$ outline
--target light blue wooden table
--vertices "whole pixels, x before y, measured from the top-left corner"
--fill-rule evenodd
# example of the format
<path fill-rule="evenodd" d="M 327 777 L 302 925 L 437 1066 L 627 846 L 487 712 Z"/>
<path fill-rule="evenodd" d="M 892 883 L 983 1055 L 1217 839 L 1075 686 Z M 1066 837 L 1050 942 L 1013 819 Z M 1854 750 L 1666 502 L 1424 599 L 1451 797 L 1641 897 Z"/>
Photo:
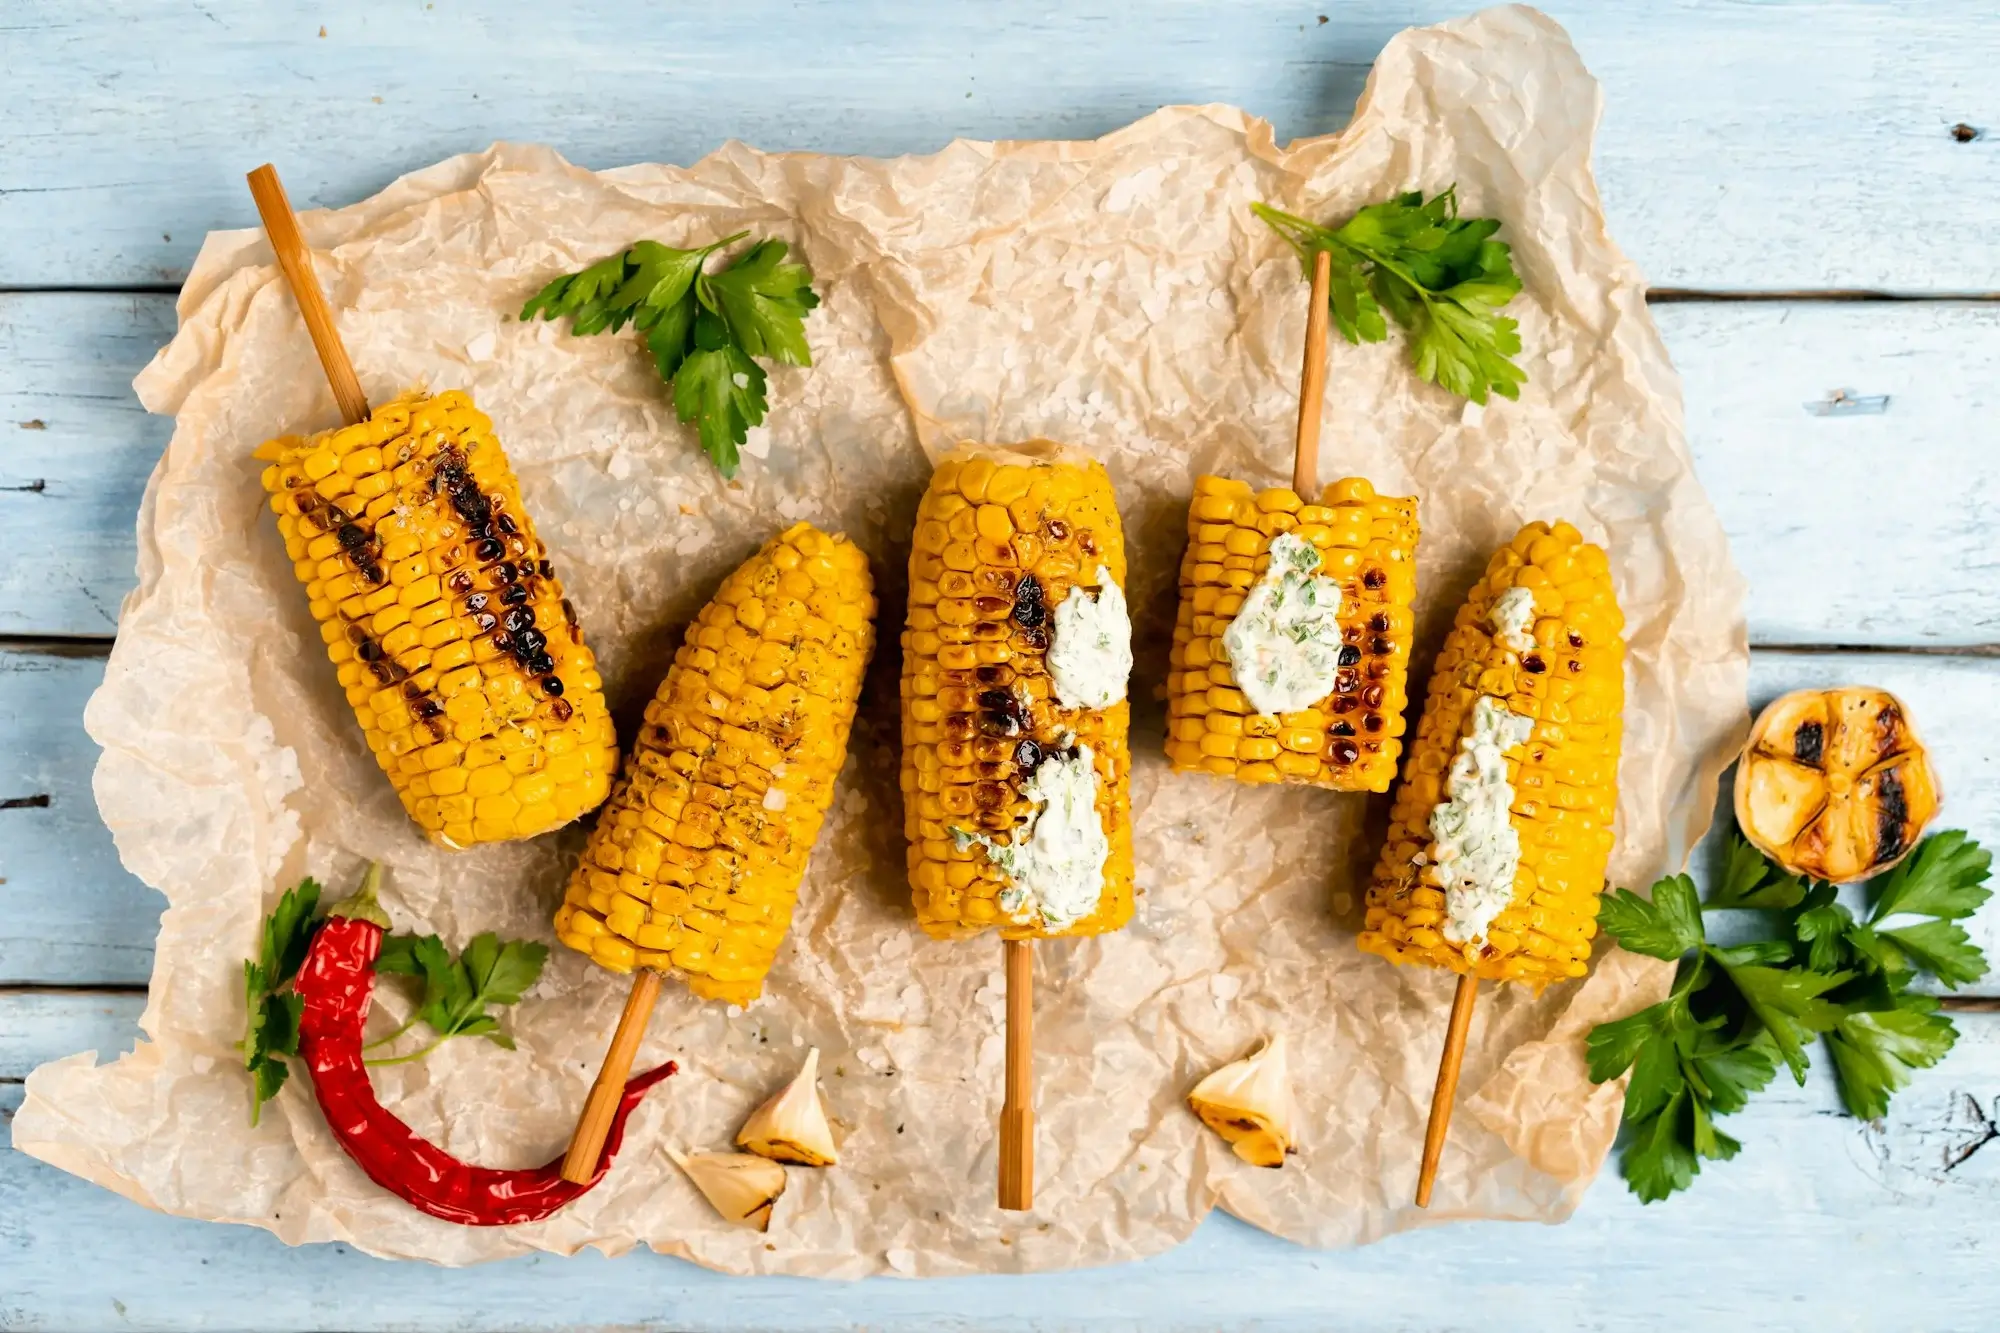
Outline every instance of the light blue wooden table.
<path fill-rule="evenodd" d="M 140 412 L 128 381 L 172 329 L 172 295 L 207 229 L 251 225 L 244 169 L 277 160 L 299 206 L 347 204 L 411 168 L 503 137 L 548 142 L 585 165 L 692 160 L 731 136 L 762 146 L 884 154 L 935 149 L 951 137 L 1096 136 L 1168 102 L 1227 101 L 1274 120 L 1282 138 L 1337 129 L 1390 34 L 1455 12 L 1431 0 L 998 5 L 932 0 L 671 7 L 406 0 L 338 5 L 217 0 L 7 0 L 0 8 L 0 1046 L 0 1120 L 20 1104 L 20 1079 L 40 1061 L 91 1047 L 109 1058 L 134 1039 L 161 900 L 121 869 L 90 801 L 91 747 L 79 722 L 132 581 L 134 506 L 170 424 Z M 1813 3 L 1802 0 L 1580 0 L 1555 6 L 1607 93 L 1597 166 L 1614 233 L 1656 284 L 1657 316 L 1682 374 L 1697 461 L 1752 585 L 1753 701 L 1801 684 L 1870 679 L 1903 693 L 1936 743 L 1954 823 L 2000 841 L 1999 558 L 2000 255 L 2000 24 L 1973 0 Z M 1839 1116 L 1828 1080 L 1779 1088 L 1736 1122 L 1747 1151 L 1670 1204 L 1644 1210 L 1608 1175 L 1564 1227 L 1455 1226 L 1344 1254 L 1304 1252 L 1216 1216 L 1181 1250 L 1132 1267 L 1035 1278 L 833 1284 L 720 1278 L 657 1256 L 520 1261 L 459 1273 L 378 1262 L 334 1246 L 289 1251 L 267 1235 L 167 1219 L 0 1148 L 0 1328 L 1265 1328 L 1991 1328 L 1998 1322 L 2000 1018 L 1970 1014 L 1958 1049 L 1872 1127 Z M 1879 414 L 1813 410 L 1841 389 L 1889 398 Z"/>

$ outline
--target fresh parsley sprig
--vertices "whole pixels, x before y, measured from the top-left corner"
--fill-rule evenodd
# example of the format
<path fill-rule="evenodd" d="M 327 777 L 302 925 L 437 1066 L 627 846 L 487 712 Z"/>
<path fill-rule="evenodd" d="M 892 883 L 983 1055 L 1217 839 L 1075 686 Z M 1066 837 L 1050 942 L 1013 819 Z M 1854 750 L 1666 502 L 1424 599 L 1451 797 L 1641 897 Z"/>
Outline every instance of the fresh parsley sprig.
<path fill-rule="evenodd" d="M 251 1124 L 259 1123 L 262 1105 L 277 1095 L 289 1076 L 288 1057 L 297 1055 L 303 1002 L 290 986 L 303 963 L 319 921 L 316 916 L 322 887 L 310 876 L 285 893 L 262 925 L 259 957 L 243 961 L 247 1018 L 245 1035 L 239 1045 L 254 1085 Z"/>
<path fill-rule="evenodd" d="M 1599 919 L 1605 933 L 1633 952 L 1680 963 L 1668 999 L 1623 1019 L 1597 1026 L 1586 1039 L 1591 1078 L 1600 1083 L 1632 1071 L 1623 1118 L 1628 1134 L 1622 1169 L 1631 1188 L 1645 1202 L 1660 1200 L 1691 1184 L 1703 1161 L 1735 1157 L 1741 1143 L 1716 1128 L 1715 1118 L 1739 1110 L 1774 1077 L 1780 1062 L 1803 1084 L 1813 1043 L 1825 1038 L 1846 1110 L 1861 1118 L 1879 1118 L 1914 1069 L 1933 1066 L 1954 1044 L 1957 1031 L 1933 998 L 1909 989 L 1927 973 L 1952 990 L 1986 975 L 1987 961 L 1959 923 L 1989 899 L 1990 855 L 1961 831 L 1929 837 L 1905 862 L 1867 886 L 1868 907 L 1860 918 L 1839 902 L 1835 887 L 1786 875 L 1738 835 L 1732 841 L 1713 892 L 1704 904 L 1688 875 L 1671 876 L 1654 884 L 1650 900 L 1621 889 L 1605 897 Z M 1768 913 L 1777 931 L 1774 937 L 1724 948 L 1707 942 L 1704 911 L 1748 909 Z"/>
<path fill-rule="evenodd" d="M 749 234 L 742 231 L 697 249 L 682 250 L 646 240 L 582 270 L 553 280 L 522 307 L 520 320 L 570 318 L 573 334 L 590 335 L 632 326 L 643 335 L 663 380 L 672 385 L 679 421 L 696 426 L 702 447 L 726 478 L 735 476 L 748 429 L 762 423 L 768 411 L 767 377 L 755 357 L 803 367 L 813 364 L 803 320 L 819 303 L 806 265 L 786 261 L 786 243 L 762 239 L 711 273 L 706 266 L 711 255 Z"/>
<path fill-rule="evenodd" d="M 516 1049 L 513 1038 L 488 1011 L 489 1006 L 515 1004 L 538 979 L 549 952 L 544 944 L 521 940 L 503 941 L 491 931 L 475 936 L 455 959 L 437 935 L 395 935 L 385 938 L 376 966 L 378 973 L 419 977 L 423 980 L 422 996 L 408 1019 L 392 1033 L 369 1044 L 368 1050 L 392 1044 L 420 1020 L 432 1030 L 433 1040 L 411 1052 L 367 1060 L 368 1065 L 394 1065 L 420 1060 L 445 1041 L 460 1036 L 481 1036 L 506 1049 Z"/>
<path fill-rule="evenodd" d="M 1498 312 L 1522 289 L 1507 244 L 1492 239 L 1501 224 L 1493 218 L 1460 218 L 1454 186 L 1427 200 L 1415 190 L 1363 208 L 1334 230 L 1258 202 L 1251 209 L 1293 246 L 1310 278 L 1317 253 L 1326 252 L 1330 262 L 1329 304 L 1334 322 L 1350 343 L 1379 343 L 1387 337 L 1385 311 L 1407 332 L 1413 366 L 1420 378 L 1483 405 L 1491 392 L 1514 400 L 1527 376 L 1512 360 L 1522 348 L 1517 321 Z"/>

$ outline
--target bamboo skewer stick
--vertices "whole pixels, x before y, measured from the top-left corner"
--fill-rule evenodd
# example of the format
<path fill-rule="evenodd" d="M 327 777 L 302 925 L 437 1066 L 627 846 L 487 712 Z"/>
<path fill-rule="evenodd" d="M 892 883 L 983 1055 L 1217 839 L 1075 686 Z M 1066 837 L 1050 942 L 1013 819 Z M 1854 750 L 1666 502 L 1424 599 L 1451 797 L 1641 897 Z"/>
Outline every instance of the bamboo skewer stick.
<path fill-rule="evenodd" d="M 1428 1208 L 1454 1105 L 1460 1070 L 1478 991 L 1477 977 L 1462 974 L 1458 979 L 1428 1120 L 1415 1200 L 1418 1207 Z"/>
<path fill-rule="evenodd" d="M 371 411 L 353 366 L 341 340 L 314 269 L 313 262 L 275 168 L 267 163 L 247 175 L 249 188 L 281 270 L 291 288 L 346 424 L 351 425 L 366 421 Z"/>
<path fill-rule="evenodd" d="M 1032 1060 L 1033 992 L 1033 942 L 1029 940 L 1004 940 L 1003 947 L 1006 987 L 1005 1091 L 1000 1123 L 998 1205 L 1002 1210 L 1025 1211 L 1032 1207 L 1034 1178 L 1034 1126 Z"/>
<path fill-rule="evenodd" d="M 1316 252 L 1304 352 L 1298 421 L 1296 429 L 1293 488 L 1304 503 L 1314 503 L 1318 485 L 1320 431 L 1327 369 L 1326 348 L 1329 324 L 1330 255 L 1323 250 Z"/>
<path fill-rule="evenodd" d="M 592 1178 L 632 1066 L 661 990 L 660 973 L 642 966 L 637 972 L 609 1047 L 575 1129 L 561 1171 L 563 1179 L 575 1184 L 587 1184 Z"/>

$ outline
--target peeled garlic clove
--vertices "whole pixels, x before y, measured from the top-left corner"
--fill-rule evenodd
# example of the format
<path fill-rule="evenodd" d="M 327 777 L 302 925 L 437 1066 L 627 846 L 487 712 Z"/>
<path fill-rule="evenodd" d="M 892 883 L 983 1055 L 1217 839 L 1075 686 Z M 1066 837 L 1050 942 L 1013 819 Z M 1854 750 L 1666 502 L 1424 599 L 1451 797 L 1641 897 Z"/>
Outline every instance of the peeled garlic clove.
<path fill-rule="evenodd" d="M 767 1231 L 775 1204 L 786 1188 L 786 1174 L 783 1165 L 755 1155 L 731 1152 L 708 1152 L 683 1155 L 670 1148 L 666 1151 L 722 1217 L 729 1221 Z"/>
<path fill-rule="evenodd" d="M 1188 1096 L 1189 1105 L 1202 1121 L 1231 1144 L 1236 1156 L 1255 1166 L 1280 1168 L 1287 1154 L 1295 1150 L 1294 1124 L 1295 1115 L 1284 1035 L 1278 1034 L 1250 1056 L 1216 1070 L 1198 1083 Z"/>
<path fill-rule="evenodd" d="M 754 1112 L 742 1127 L 736 1139 L 738 1145 L 770 1160 L 814 1167 L 830 1166 L 837 1162 L 837 1152 L 817 1084 L 818 1050 L 813 1047 L 795 1078 Z"/>

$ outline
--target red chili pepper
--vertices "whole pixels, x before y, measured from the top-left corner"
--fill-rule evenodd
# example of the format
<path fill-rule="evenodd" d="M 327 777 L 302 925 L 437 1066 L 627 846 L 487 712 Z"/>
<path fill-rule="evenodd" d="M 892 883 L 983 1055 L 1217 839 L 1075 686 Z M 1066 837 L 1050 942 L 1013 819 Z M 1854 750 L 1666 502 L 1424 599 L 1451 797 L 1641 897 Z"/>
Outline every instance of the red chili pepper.
<path fill-rule="evenodd" d="M 326 1121 L 343 1148 L 375 1183 L 427 1214 L 462 1225 L 495 1226 L 536 1221 L 547 1217 L 593 1187 L 605 1175 L 622 1139 L 625 1121 L 649 1088 L 677 1071 L 672 1061 L 628 1081 L 595 1172 L 587 1184 L 575 1185 L 561 1179 L 562 1156 L 541 1167 L 524 1170 L 499 1170 L 463 1163 L 420 1137 L 377 1100 L 362 1059 L 363 1031 L 375 981 L 375 965 L 389 921 L 373 896 L 380 870 L 372 865 L 360 893 L 333 907 L 317 933 L 294 984 L 303 1001 L 299 1045 Z"/>

